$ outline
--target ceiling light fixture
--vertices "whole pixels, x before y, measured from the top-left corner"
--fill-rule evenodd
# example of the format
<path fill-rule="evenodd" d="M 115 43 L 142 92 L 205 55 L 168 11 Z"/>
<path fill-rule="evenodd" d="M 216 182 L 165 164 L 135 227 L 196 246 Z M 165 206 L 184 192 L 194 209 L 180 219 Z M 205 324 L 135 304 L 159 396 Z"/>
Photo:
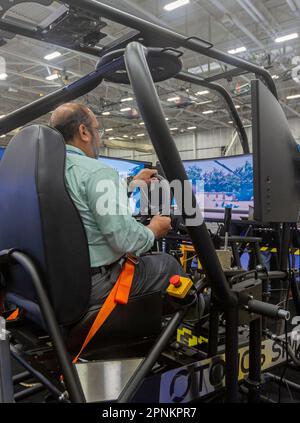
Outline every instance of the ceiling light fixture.
<path fill-rule="evenodd" d="M 204 111 L 203 114 L 205 115 L 214 113 L 214 111 L 212 110 L 207 110 L 209 111 Z"/>
<path fill-rule="evenodd" d="M 60 76 L 56 73 L 49 75 L 46 77 L 46 80 L 52 81 L 58 79 L 59 77 Z"/>
<path fill-rule="evenodd" d="M 111 113 L 108 111 L 104 112 L 102 112 L 102 115 L 105 116 L 109 116 Z"/>
<path fill-rule="evenodd" d="M 170 102 L 180 101 L 180 97 L 179 96 L 175 96 L 175 97 L 168 98 L 167 101 Z"/>
<path fill-rule="evenodd" d="M 189 130 L 193 130 L 198 128 L 196 126 L 192 126 L 187 128 Z"/>
<path fill-rule="evenodd" d="M 246 51 L 247 49 L 247 48 L 243 46 L 235 49 L 232 49 L 227 52 L 230 54 L 234 54 L 232 55 L 236 54 L 241 53 Z"/>
<path fill-rule="evenodd" d="M 131 97 L 127 97 L 129 98 L 125 98 L 121 99 L 121 102 L 128 102 L 133 101 L 133 98 Z"/>
<path fill-rule="evenodd" d="M 300 98 L 300 94 L 294 94 L 296 95 L 291 95 L 286 97 L 287 100 L 297 99 Z"/>
<path fill-rule="evenodd" d="M 198 103 L 197 101 L 197 105 L 202 105 L 210 103 L 212 103 L 212 100 L 208 100 L 206 101 L 200 102 Z"/>
<path fill-rule="evenodd" d="M 123 108 L 119 111 L 124 112 L 131 111 L 131 108 L 129 107 L 125 107 L 127 108 Z"/>
<path fill-rule="evenodd" d="M 276 43 L 280 43 L 288 41 L 295 39 L 299 38 L 298 37 L 298 33 L 293 33 L 291 34 L 290 34 L 276 38 L 275 41 Z"/>
<path fill-rule="evenodd" d="M 181 7 L 190 3 L 190 0 L 178 0 L 171 2 L 164 6 L 164 9 L 167 11 L 172 11 L 180 7 Z"/>
<path fill-rule="evenodd" d="M 205 91 L 200 91 L 195 94 L 197 95 L 206 95 L 210 93 L 208 90 L 203 90 Z"/>
<path fill-rule="evenodd" d="M 7 73 L 3 72 L 5 73 L 0 73 L 0 80 L 6 80 L 8 76 Z"/>
<path fill-rule="evenodd" d="M 49 54 L 44 57 L 45 60 L 52 60 L 61 56 L 61 53 L 57 51 L 54 52 Z"/>

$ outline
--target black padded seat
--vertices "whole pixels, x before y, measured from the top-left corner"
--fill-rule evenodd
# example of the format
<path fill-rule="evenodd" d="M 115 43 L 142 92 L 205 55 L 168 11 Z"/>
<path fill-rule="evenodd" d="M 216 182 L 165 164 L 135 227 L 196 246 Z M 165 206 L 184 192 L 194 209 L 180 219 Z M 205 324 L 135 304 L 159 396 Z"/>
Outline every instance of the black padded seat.
<path fill-rule="evenodd" d="M 67 345 L 74 351 L 80 347 L 99 309 L 98 307 L 89 309 L 91 286 L 90 261 L 86 234 L 79 214 L 70 197 L 65 184 L 65 164 L 66 152 L 64 140 L 59 132 L 49 127 L 41 125 L 31 125 L 22 129 L 11 141 L 0 163 L 0 250 L 17 249 L 29 255 L 37 266 L 54 311 L 58 323 L 67 337 Z M 161 302 L 160 293 L 154 293 L 143 298 L 133 299 L 125 306 L 118 305 L 112 315 L 90 345 L 95 349 L 97 342 L 102 346 L 116 340 L 136 339 L 137 337 L 157 335 L 161 328 Z M 10 300 L 27 310 L 29 317 L 42 326 L 43 322 L 34 290 L 30 280 L 16 264 L 9 269 L 9 274 L 6 278 L 7 290 Z"/>

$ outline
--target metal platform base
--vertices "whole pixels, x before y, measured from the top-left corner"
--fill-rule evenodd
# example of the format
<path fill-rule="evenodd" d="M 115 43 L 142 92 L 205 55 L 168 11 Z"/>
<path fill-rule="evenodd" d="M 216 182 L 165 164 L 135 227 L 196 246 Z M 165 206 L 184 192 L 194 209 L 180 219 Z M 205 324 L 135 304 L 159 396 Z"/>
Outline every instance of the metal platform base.
<path fill-rule="evenodd" d="M 93 361 L 85 363 L 77 363 L 76 367 L 86 400 L 88 402 L 116 401 L 123 389 L 139 366 L 143 359 L 141 358 L 137 358 L 131 359 L 105 361 Z"/>

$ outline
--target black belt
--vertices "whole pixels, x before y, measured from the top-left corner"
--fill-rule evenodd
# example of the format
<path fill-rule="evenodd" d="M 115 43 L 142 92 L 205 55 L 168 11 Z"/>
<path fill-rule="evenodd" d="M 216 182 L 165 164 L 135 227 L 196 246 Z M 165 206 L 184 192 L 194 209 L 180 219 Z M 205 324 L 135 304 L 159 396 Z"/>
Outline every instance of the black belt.
<path fill-rule="evenodd" d="M 105 265 L 107 266 L 92 267 L 91 270 L 91 275 L 93 276 L 97 274 L 106 272 L 112 265 Z"/>
<path fill-rule="evenodd" d="M 121 261 L 119 260 L 107 265 L 105 265 L 97 267 L 91 267 L 91 275 L 93 276 L 100 273 L 105 273 L 111 268 L 117 264 L 117 263 Z"/>
<path fill-rule="evenodd" d="M 126 258 L 122 257 L 120 259 L 109 265 L 107 265 L 96 267 L 92 267 L 91 270 L 91 275 L 93 276 L 97 274 L 106 272 L 112 267 L 116 264 L 119 263 L 121 264 L 124 259 Z M 136 265 L 139 261 L 139 260 L 137 257 L 129 255 L 127 255 L 127 260 L 129 260 L 134 264 Z"/>

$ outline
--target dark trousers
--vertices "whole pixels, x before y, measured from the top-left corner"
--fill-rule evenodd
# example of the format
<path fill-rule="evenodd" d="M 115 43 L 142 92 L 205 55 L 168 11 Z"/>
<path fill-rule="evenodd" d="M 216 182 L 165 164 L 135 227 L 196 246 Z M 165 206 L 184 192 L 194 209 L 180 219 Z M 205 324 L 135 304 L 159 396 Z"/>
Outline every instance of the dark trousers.
<path fill-rule="evenodd" d="M 162 253 L 156 253 L 139 257 L 139 263 L 135 266 L 135 270 L 133 282 L 130 293 L 130 297 L 136 297 L 145 295 L 149 293 L 157 292 L 161 292 L 162 298 L 164 299 L 166 295 L 166 290 L 169 284 L 170 277 L 177 274 L 182 276 L 186 276 L 179 262 L 173 257 L 168 254 Z M 94 275 L 92 279 L 92 289 L 90 302 L 90 306 L 98 305 L 103 303 L 109 294 L 115 283 L 120 273 L 120 265 L 117 263 L 108 268 L 101 269 L 101 273 Z"/>

